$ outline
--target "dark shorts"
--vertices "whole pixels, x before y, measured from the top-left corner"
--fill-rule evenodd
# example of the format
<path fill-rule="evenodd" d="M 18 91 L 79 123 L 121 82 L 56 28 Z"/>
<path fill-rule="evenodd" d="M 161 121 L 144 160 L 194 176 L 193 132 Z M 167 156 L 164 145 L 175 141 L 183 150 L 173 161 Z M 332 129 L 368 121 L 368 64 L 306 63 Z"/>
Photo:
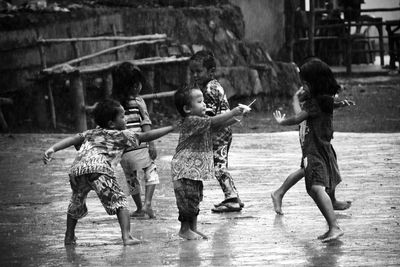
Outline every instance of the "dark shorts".
<path fill-rule="evenodd" d="M 108 175 L 95 173 L 97 174 L 88 174 L 75 177 L 76 185 L 75 185 L 70 182 L 73 193 L 70 202 L 68 209 L 68 214 L 72 216 L 75 219 L 80 219 L 87 215 L 88 210 L 86 204 L 86 199 L 88 194 L 91 190 L 95 191 L 107 213 L 110 215 L 115 215 L 120 208 L 128 208 L 128 204 L 127 199 L 123 191 L 120 187 L 116 180 L 116 178 Z"/>
<path fill-rule="evenodd" d="M 181 221 L 190 221 L 199 214 L 200 209 L 199 208 L 200 203 L 203 199 L 203 185 L 202 181 L 198 181 L 189 179 L 182 178 L 173 182 L 174 191 L 176 199 L 177 206 L 179 211 L 179 215 L 178 220 Z"/>

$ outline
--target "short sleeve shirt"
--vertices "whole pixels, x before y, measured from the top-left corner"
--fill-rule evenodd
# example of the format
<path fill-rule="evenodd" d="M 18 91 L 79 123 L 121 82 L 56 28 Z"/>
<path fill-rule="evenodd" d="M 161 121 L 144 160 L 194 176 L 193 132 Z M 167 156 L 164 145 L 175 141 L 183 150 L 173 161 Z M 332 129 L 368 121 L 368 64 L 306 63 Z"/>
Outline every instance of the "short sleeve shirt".
<path fill-rule="evenodd" d="M 172 179 L 173 181 L 184 178 L 194 180 L 202 181 L 213 177 L 213 158 L 211 134 L 211 118 L 209 117 L 189 116 L 184 118 L 181 127 L 178 145 L 174 156 L 171 163 Z"/>
<path fill-rule="evenodd" d="M 207 115 L 211 116 L 215 116 L 230 110 L 229 103 L 227 97 L 223 88 L 217 80 L 213 79 L 207 83 L 206 87 L 202 90 L 204 97 L 204 101 L 206 105 L 207 109 Z M 217 131 L 213 131 L 212 138 L 214 145 L 220 146 L 222 145 L 226 145 L 230 142 L 232 135 L 232 129 L 228 126 Z"/>
<path fill-rule="evenodd" d="M 80 147 L 78 154 L 73 163 L 70 169 L 70 174 L 74 176 L 78 176 L 91 173 L 98 173 L 107 174 L 113 176 L 114 174 L 114 169 L 116 165 L 120 160 L 122 153 L 127 147 L 138 146 L 139 142 L 137 135 L 135 132 L 128 130 L 112 130 L 100 128 L 96 128 L 84 132 L 80 134 L 84 141 Z"/>

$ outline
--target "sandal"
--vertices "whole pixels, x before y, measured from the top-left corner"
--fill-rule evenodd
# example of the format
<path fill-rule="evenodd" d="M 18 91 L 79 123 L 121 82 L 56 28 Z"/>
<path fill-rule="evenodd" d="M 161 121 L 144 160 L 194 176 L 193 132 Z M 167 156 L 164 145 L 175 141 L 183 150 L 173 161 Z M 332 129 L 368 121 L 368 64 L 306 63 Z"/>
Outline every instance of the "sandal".
<path fill-rule="evenodd" d="M 232 202 L 229 202 L 222 204 L 210 210 L 213 210 L 211 211 L 217 213 L 230 212 L 234 212 L 241 211 L 242 208 L 240 207 L 239 203 Z"/>

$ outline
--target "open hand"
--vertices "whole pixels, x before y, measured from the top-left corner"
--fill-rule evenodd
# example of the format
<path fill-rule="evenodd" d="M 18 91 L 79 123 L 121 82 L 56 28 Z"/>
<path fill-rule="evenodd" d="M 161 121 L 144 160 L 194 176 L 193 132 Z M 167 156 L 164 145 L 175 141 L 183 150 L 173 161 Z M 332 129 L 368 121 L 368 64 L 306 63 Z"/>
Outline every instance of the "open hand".
<path fill-rule="evenodd" d="M 286 114 L 280 114 L 282 113 L 278 110 L 274 112 L 273 111 L 273 115 L 277 122 L 280 124 L 283 122 L 281 121 L 284 121 Z"/>
<path fill-rule="evenodd" d="M 354 101 L 345 99 L 346 100 L 343 100 L 341 101 L 343 106 L 350 106 L 355 105 L 355 102 Z"/>
<path fill-rule="evenodd" d="M 54 153 L 54 149 L 52 148 L 48 148 L 50 149 L 46 150 L 43 156 L 43 160 L 44 164 L 46 164 L 51 161 L 52 157 Z"/>

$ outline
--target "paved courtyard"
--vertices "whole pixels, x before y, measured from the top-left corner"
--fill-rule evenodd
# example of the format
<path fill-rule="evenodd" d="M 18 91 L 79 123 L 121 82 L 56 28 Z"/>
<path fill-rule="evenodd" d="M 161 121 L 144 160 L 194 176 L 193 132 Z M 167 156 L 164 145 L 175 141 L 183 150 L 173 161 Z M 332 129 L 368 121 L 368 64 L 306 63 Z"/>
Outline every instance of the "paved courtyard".
<path fill-rule="evenodd" d="M 209 240 L 183 241 L 177 234 L 179 226 L 169 170 L 170 161 L 177 143 L 178 134 L 171 134 L 156 141 L 159 156 L 157 160 L 161 181 L 156 190 L 153 203 L 157 218 L 153 220 L 133 219 L 131 223 L 132 235 L 145 241 L 137 246 L 124 247 L 120 239 L 120 231 L 116 217 L 107 215 L 93 192 L 88 195 L 89 215 L 77 224 L 78 245 L 74 248 L 64 248 L 63 241 L 65 229 L 66 210 L 70 195 L 67 172 L 76 152 L 71 148 L 57 153 L 54 161 L 45 166 L 41 160 L 43 150 L 66 135 L 59 134 L 30 134 L 0 135 L 0 266 L 266 266 L 400 266 L 400 133 L 384 134 L 354 133 L 335 133 L 333 144 L 336 150 L 343 180 L 337 189 L 337 199 L 354 201 L 350 210 L 336 212 L 339 223 L 346 233 L 338 240 L 325 245 L 315 238 L 326 231 L 327 227 L 322 216 L 305 190 L 304 181 L 300 181 L 284 198 L 283 216 L 275 215 L 269 193 L 278 187 L 288 175 L 299 167 L 300 151 L 296 132 L 255 134 L 235 134 L 230 155 L 230 169 L 245 206 L 241 212 L 218 214 L 211 213 L 210 208 L 222 199 L 223 195 L 215 180 L 206 181 L 199 219 L 199 229 L 209 236 Z M 122 171 L 119 167 L 117 172 L 122 178 Z M 126 188 L 124 180 L 120 179 L 121 184 Z M 130 198 L 130 207 L 135 206 Z"/>

